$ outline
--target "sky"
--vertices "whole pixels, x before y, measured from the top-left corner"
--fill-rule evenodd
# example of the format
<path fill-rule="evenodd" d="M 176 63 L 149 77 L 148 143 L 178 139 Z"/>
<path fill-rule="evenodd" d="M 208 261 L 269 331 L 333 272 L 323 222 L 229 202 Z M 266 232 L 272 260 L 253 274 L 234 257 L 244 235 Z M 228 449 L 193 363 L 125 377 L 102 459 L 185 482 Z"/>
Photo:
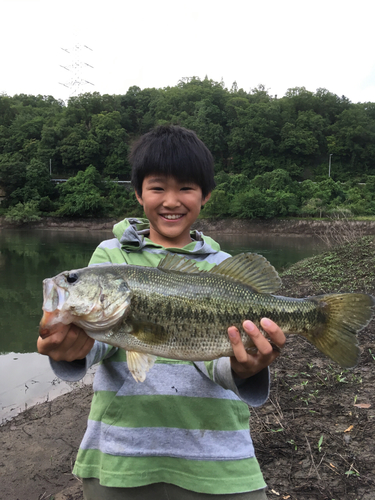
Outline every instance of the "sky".
<path fill-rule="evenodd" d="M 224 82 L 226 88 L 230 89 L 234 81 L 247 92 L 259 85 L 264 85 L 270 95 L 284 96 L 288 88 L 303 87 L 312 92 L 324 88 L 340 96 L 345 95 L 352 102 L 375 102 L 375 53 L 374 32 L 375 0 L 190 0 L 0 0 L 1 25 L 0 36 L 0 93 L 11 96 L 18 93 L 50 95 L 65 100 L 78 93 L 97 91 L 102 94 L 125 94 L 130 86 L 163 88 L 176 85 L 182 78 L 195 76 Z M 77 79 L 91 84 L 71 85 Z M 83 67 L 77 73 L 73 70 L 78 63 Z"/>

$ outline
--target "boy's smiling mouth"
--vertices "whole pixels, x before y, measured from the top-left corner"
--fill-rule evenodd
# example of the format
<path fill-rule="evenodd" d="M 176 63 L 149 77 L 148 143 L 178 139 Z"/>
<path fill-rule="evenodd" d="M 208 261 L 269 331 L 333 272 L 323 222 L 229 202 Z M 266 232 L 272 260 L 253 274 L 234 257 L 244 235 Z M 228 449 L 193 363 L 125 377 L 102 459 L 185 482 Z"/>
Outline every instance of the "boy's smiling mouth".
<path fill-rule="evenodd" d="M 185 214 L 161 214 L 159 215 L 165 219 L 170 220 L 177 220 L 182 218 Z"/>

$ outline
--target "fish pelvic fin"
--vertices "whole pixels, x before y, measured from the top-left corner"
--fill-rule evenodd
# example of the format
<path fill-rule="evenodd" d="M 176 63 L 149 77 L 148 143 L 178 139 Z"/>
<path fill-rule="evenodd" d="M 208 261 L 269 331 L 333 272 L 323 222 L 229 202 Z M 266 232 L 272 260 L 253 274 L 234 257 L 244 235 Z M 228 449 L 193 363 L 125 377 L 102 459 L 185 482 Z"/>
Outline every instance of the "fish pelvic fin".
<path fill-rule="evenodd" d="M 370 295 L 358 293 L 349 293 L 345 294 L 333 294 L 313 297 L 307 300 L 316 302 L 325 319 L 317 327 L 306 334 L 304 336 L 323 353 L 344 368 L 351 368 L 357 365 L 359 359 L 360 351 L 358 346 L 356 334 L 366 326 L 373 319 L 374 311 L 375 299 Z"/>
<path fill-rule="evenodd" d="M 135 351 L 126 351 L 127 362 L 129 370 L 136 382 L 144 382 L 146 378 L 147 373 L 153 366 L 157 357 L 153 355 L 142 353 Z"/>

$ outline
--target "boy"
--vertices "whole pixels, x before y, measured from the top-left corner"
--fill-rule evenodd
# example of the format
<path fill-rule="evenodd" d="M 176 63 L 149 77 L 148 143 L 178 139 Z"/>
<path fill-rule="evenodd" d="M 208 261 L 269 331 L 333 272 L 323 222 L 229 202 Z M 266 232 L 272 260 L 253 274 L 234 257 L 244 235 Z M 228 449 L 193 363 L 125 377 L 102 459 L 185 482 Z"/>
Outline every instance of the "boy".
<path fill-rule="evenodd" d="M 279 355 L 249 320 L 242 325 L 256 345 L 258 352 L 250 355 L 245 351 L 237 328 L 229 327 L 228 333 L 235 355 L 231 358 L 221 358 L 212 362 L 186 362 L 159 358 L 144 382 L 137 385 L 129 372 L 124 351 L 90 339 L 81 329 L 73 325 L 59 327 L 55 334 L 44 340 L 38 339 L 38 352 L 50 356 L 52 367 L 57 375 L 66 380 L 80 380 L 92 364 L 101 362 L 95 375 L 93 400 L 87 427 L 73 472 L 82 479 L 85 500 L 108 499 L 192 500 L 204 499 L 265 500 L 265 484 L 256 459 L 248 428 L 249 413 L 247 404 L 259 407 L 267 399 L 269 388 L 269 364 Z M 162 126 L 146 134 L 133 146 L 130 158 L 132 166 L 132 182 L 138 200 L 148 219 L 126 219 L 114 226 L 115 238 L 101 243 L 92 256 L 90 265 L 107 263 L 156 266 L 169 251 L 194 260 L 200 269 L 208 270 L 228 257 L 214 240 L 190 229 L 215 186 L 212 155 L 193 132 L 180 127 Z M 283 348 L 286 337 L 272 321 L 263 319 L 262 326 L 276 346 Z"/>

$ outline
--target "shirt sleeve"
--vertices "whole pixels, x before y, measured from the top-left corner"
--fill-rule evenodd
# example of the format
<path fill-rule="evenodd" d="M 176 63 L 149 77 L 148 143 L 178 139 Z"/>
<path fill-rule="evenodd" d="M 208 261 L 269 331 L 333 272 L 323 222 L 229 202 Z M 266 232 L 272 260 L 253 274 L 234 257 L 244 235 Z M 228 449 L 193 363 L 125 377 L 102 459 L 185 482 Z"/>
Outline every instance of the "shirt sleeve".
<path fill-rule="evenodd" d="M 102 342 L 95 341 L 93 348 L 84 359 L 71 362 L 65 361 L 55 361 L 49 357 L 51 367 L 56 376 L 65 381 L 74 382 L 81 380 L 86 374 L 90 367 L 99 362 L 112 356 L 118 349 Z"/>
<path fill-rule="evenodd" d="M 249 406 L 258 407 L 265 403 L 269 397 L 270 387 L 270 375 L 269 368 L 264 369 L 255 375 L 246 379 L 242 379 L 235 377 L 231 368 L 230 357 L 224 357 L 213 361 L 205 362 L 198 362 L 194 363 L 201 371 L 213 381 L 225 389 L 230 390 L 234 393 Z"/>
<path fill-rule="evenodd" d="M 100 264 L 110 264 L 112 263 L 109 255 L 106 249 L 99 246 L 95 249 L 95 250 L 89 262 L 88 266 L 90 266 Z"/>

